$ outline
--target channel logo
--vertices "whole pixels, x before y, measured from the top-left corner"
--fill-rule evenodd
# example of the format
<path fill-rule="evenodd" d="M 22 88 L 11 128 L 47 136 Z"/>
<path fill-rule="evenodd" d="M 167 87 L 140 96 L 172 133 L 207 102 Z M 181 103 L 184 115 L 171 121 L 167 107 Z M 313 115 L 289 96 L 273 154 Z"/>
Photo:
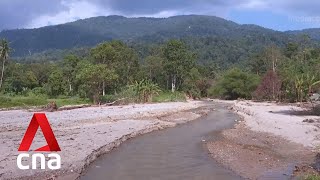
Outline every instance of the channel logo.
<path fill-rule="evenodd" d="M 32 118 L 30 123 L 22 140 L 18 150 L 20 152 L 28 152 L 35 136 L 40 126 L 47 143 L 48 144 L 35 150 L 35 152 L 57 152 L 61 150 L 52 129 L 46 116 L 44 113 L 35 113 Z M 22 164 L 24 158 L 31 158 L 32 166 L 31 164 L 32 169 L 37 169 L 37 160 L 40 159 L 40 169 L 46 169 L 46 158 L 45 154 L 41 153 L 36 153 L 31 155 L 28 153 L 20 153 L 17 158 L 17 165 L 19 169 L 24 170 L 30 169 L 30 165 Z M 59 154 L 55 153 L 50 153 L 47 155 L 49 160 L 50 159 L 47 163 L 47 167 L 52 170 L 61 169 L 61 158 Z"/>

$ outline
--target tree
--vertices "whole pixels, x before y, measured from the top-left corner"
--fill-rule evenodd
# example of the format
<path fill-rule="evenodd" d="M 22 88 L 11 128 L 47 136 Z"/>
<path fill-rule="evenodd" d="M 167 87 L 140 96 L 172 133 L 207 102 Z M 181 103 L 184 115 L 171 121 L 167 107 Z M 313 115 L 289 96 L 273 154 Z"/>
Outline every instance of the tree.
<path fill-rule="evenodd" d="M 96 64 L 103 64 L 108 66 L 108 68 L 114 70 L 118 77 L 118 86 L 123 86 L 128 84 L 131 82 L 133 82 L 137 73 L 139 66 L 138 58 L 135 52 L 125 44 L 123 42 L 119 41 L 110 41 L 112 42 L 108 42 L 100 44 L 91 50 L 91 56 L 94 60 L 95 65 Z M 106 88 L 105 83 L 103 83 L 103 97 L 105 94 L 105 90 Z"/>
<path fill-rule="evenodd" d="M 7 40 L 3 39 L 1 40 L 0 41 L 0 60 L 2 60 L 2 70 L 1 72 L 0 87 L 1 90 L 3 82 L 5 67 L 5 63 L 9 56 L 9 54 L 11 50 L 9 46 L 9 44 Z"/>
<path fill-rule="evenodd" d="M 64 95 L 66 93 L 67 89 L 67 83 L 64 78 L 63 72 L 58 68 L 52 72 L 49 77 L 47 86 L 48 90 L 48 94 L 53 96 Z"/>
<path fill-rule="evenodd" d="M 274 73 L 275 72 L 276 72 L 280 63 L 283 58 L 283 56 L 280 49 L 277 47 L 273 45 L 266 48 L 261 52 L 257 54 L 250 58 L 249 62 L 249 66 L 250 66 L 252 72 L 258 74 L 258 75 L 262 75 L 266 73 L 269 69 L 272 69 Z"/>
<path fill-rule="evenodd" d="M 297 55 L 299 48 L 298 44 L 290 42 L 291 43 L 288 43 L 285 49 L 285 53 L 284 51 L 285 56 L 289 57 L 287 58 L 292 58 Z"/>
<path fill-rule="evenodd" d="M 97 104 L 99 100 L 99 95 L 103 95 L 101 90 L 105 83 L 111 83 L 117 79 L 118 77 L 114 70 L 108 68 L 108 66 L 103 64 L 95 64 L 87 63 L 88 62 L 81 64 L 80 69 L 77 74 L 76 79 L 80 82 L 81 82 L 82 86 L 93 101 L 93 102 Z"/>
<path fill-rule="evenodd" d="M 198 88 L 198 84 L 202 78 L 200 73 L 199 72 L 197 68 L 192 68 L 189 73 L 184 83 L 184 87 L 183 89 L 187 94 L 190 98 L 195 98 L 193 99 L 200 98 L 201 94 L 201 91 L 199 87 Z"/>
<path fill-rule="evenodd" d="M 240 98 L 251 99 L 252 97 L 252 93 L 254 92 L 258 85 L 260 81 L 259 80 L 259 76 L 245 72 L 237 68 L 233 68 L 233 69 L 228 70 L 223 76 L 218 79 L 218 81 L 214 87 L 213 92 L 214 90 L 213 94 L 222 98 L 230 100 L 234 100 Z"/>
<path fill-rule="evenodd" d="M 76 70 L 78 63 L 80 60 L 77 56 L 73 55 L 69 55 L 65 57 L 63 61 L 63 73 L 66 78 L 69 85 L 69 93 L 72 93 L 75 79 L 76 74 Z"/>
<path fill-rule="evenodd" d="M 182 41 L 176 40 L 169 40 L 165 45 L 163 49 L 164 61 L 164 66 L 165 70 L 171 81 L 171 89 L 174 93 L 177 87 L 177 80 L 180 80 L 180 84 L 182 84 L 184 76 L 186 75 L 195 64 L 195 55 L 190 52 Z"/>
<path fill-rule="evenodd" d="M 256 99 L 265 100 L 275 100 L 280 97 L 279 96 L 281 92 L 281 85 L 282 85 L 280 77 L 278 76 L 276 72 L 273 72 L 273 70 L 269 70 L 264 76 L 260 84 L 256 90 L 254 94 Z"/>

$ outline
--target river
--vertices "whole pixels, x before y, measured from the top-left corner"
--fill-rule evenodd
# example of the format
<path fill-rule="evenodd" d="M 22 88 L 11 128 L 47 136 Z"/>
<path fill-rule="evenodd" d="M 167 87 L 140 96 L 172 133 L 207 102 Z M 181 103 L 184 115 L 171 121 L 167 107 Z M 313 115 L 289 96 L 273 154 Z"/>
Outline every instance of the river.
<path fill-rule="evenodd" d="M 85 173 L 79 179 L 98 180 L 207 180 L 242 179 L 231 171 L 226 169 L 209 156 L 206 146 L 206 142 L 217 138 L 217 133 L 223 129 L 232 128 L 235 122 L 239 117 L 233 113 L 226 109 L 226 105 L 220 104 L 209 103 L 205 108 L 216 109 L 205 116 L 192 122 L 163 130 L 147 134 L 127 141 L 118 148 L 105 155 L 102 156 L 89 166 Z"/>

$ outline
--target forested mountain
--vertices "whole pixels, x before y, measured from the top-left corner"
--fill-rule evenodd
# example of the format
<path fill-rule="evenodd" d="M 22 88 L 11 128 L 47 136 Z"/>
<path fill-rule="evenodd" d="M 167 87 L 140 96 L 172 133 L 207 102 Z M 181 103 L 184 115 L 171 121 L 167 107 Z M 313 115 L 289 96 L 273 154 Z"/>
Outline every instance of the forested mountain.
<path fill-rule="evenodd" d="M 168 39 L 189 37 L 198 38 L 208 37 L 221 39 L 225 39 L 229 41 L 239 40 L 249 44 L 265 44 L 274 43 L 278 45 L 284 44 L 291 40 L 296 40 L 296 38 L 281 32 L 275 31 L 252 25 L 240 25 L 230 21 L 225 20 L 221 18 L 209 16 L 188 15 L 190 16 L 178 16 L 167 18 L 127 18 L 120 16 L 97 17 L 77 21 L 65 24 L 34 29 L 5 30 L 0 33 L 0 38 L 6 38 L 11 42 L 11 46 L 15 49 L 13 56 L 24 56 L 51 49 L 67 49 L 76 47 L 93 46 L 100 42 L 114 39 L 123 40 L 128 42 L 135 41 L 160 42 Z"/>
<path fill-rule="evenodd" d="M 50 26 L 37 29 L 13 30 L 0 32 L 0 45 L 2 70 L 0 80 L 0 92 L 9 96 L 22 95 L 33 99 L 40 96 L 54 98 L 60 96 L 74 96 L 86 99 L 90 98 L 94 103 L 107 102 L 112 102 L 118 99 L 125 99 L 129 102 L 139 103 L 152 101 L 155 94 L 171 92 L 165 99 L 173 100 L 177 97 L 186 97 L 173 93 L 177 91 L 186 93 L 189 97 L 196 98 L 209 96 L 230 99 L 244 98 L 248 99 L 277 100 L 296 102 L 302 102 L 307 100 L 310 93 L 319 91 L 320 81 L 320 53 L 319 42 L 316 29 L 300 31 L 280 32 L 254 25 L 242 25 L 216 17 L 191 15 L 166 18 L 128 18 L 117 16 L 91 18 L 61 25 Z M 1 102 L 8 102 L 10 106 L 16 103 L 14 99 L 5 97 Z"/>
<path fill-rule="evenodd" d="M 320 28 L 310 28 L 312 29 L 307 29 L 299 31 L 287 31 L 286 33 L 294 35 L 307 35 L 311 38 L 316 40 L 320 40 Z"/>

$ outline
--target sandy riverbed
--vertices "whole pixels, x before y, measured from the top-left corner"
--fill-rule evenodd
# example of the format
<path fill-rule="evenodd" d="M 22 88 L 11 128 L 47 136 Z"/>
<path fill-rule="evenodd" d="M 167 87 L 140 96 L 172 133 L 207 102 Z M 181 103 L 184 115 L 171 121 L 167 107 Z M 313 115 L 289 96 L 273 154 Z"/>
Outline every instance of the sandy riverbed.
<path fill-rule="evenodd" d="M 292 172 L 298 168 L 294 166 L 307 167 L 312 163 L 320 145 L 319 141 L 320 135 L 320 126 L 319 116 L 299 115 L 302 113 L 296 113 L 305 110 L 295 105 L 281 105 L 273 103 L 256 103 L 248 101 L 234 101 L 229 103 L 232 109 L 242 117 L 243 121 L 239 122 L 234 129 L 231 129 L 221 132 L 221 137 L 218 141 L 207 143 L 208 148 L 214 158 L 221 163 L 244 177 L 251 179 L 288 179 L 292 174 Z"/>
<path fill-rule="evenodd" d="M 207 112 L 196 112 L 187 111 L 202 106 L 202 103 L 197 101 L 184 102 L 138 105 L 119 106 L 111 107 L 92 107 L 65 111 L 46 113 L 61 148 L 62 168 L 56 172 L 41 170 L 33 170 L 23 171 L 17 168 L 16 161 L 18 153 L 17 149 L 33 114 L 34 113 L 23 110 L 5 111 L 0 111 L 0 141 L 1 145 L 0 152 L 0 179 L 14 178 L 25 179 L 40 179 L 57 177 L 63 179 L 73 179 L 79 176 L 86 166 L 88 165 L 99 156 L 118 146 L 124 141 L 134 136 L 169 127 L 173 127 L 178 124 L 193 120 L 198 118 Z M 30 149 L 35 149 L 46 144 L 39 130 Z"/>

